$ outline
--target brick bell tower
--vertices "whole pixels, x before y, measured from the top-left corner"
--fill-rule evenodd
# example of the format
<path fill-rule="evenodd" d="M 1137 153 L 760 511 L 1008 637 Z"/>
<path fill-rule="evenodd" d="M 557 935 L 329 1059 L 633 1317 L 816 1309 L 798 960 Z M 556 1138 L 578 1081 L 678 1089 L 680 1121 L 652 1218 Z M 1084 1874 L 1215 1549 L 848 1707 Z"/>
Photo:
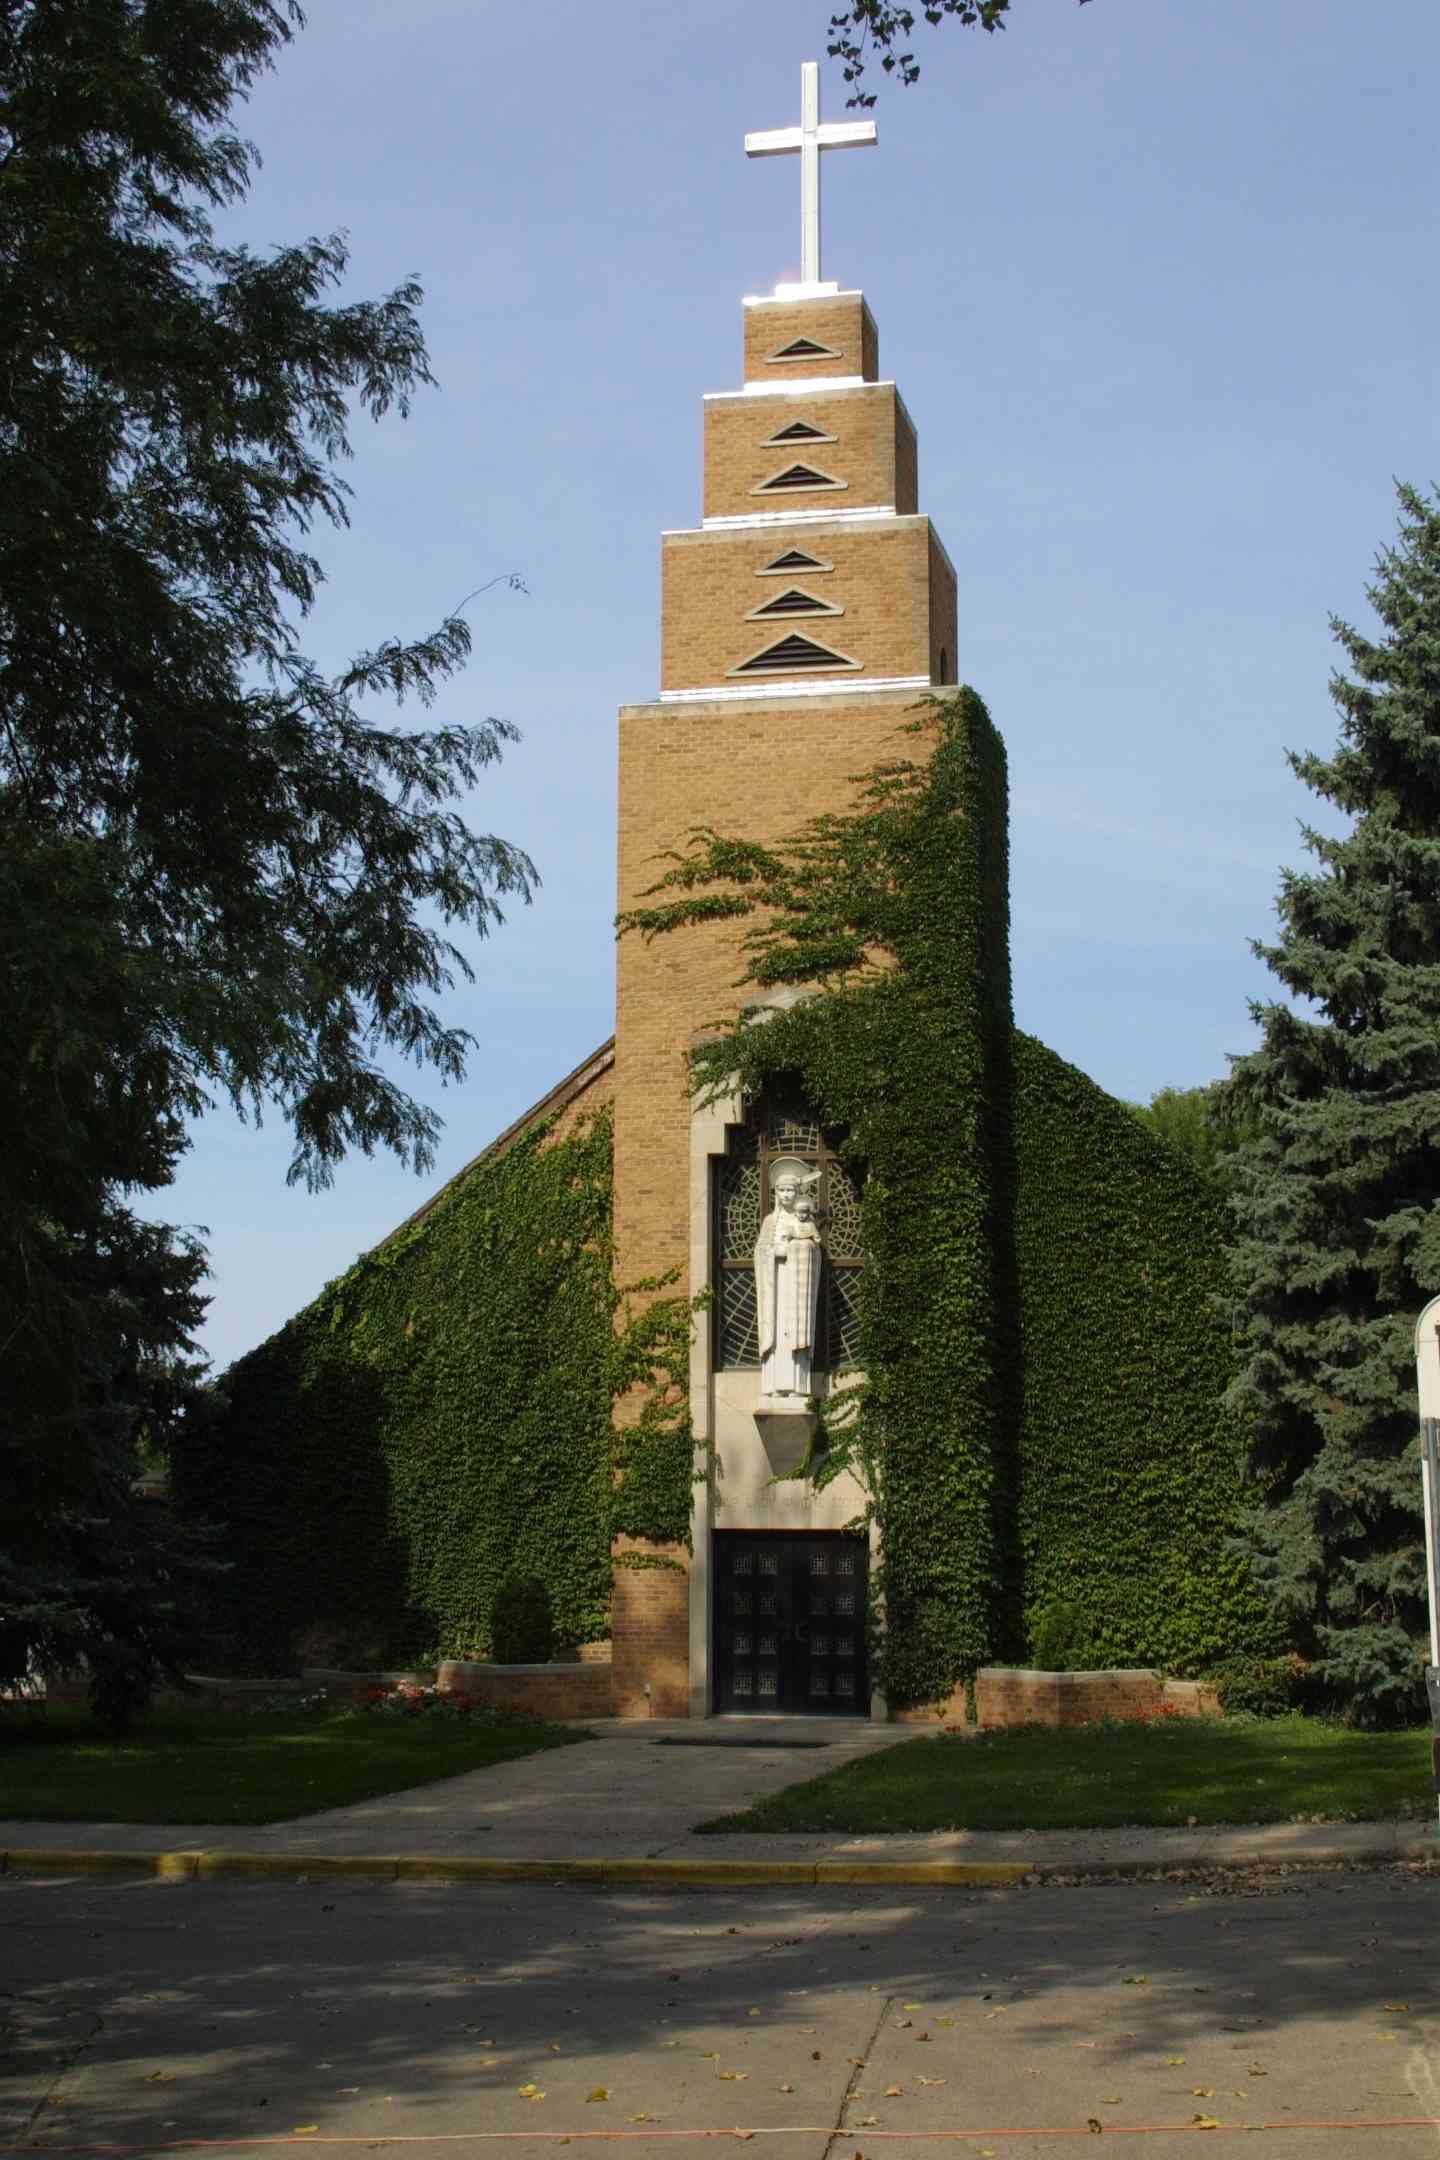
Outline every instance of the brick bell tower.
<path fill-rule="evenodd" d="M 952 563 L 918 502 L 917 433 L 894 383 L 880 378 L 877 329 L 862 295 L 820 279 L 819 153 L 875 140 L 872 123 L 820 124 L 816 64 L 802 68 L 802 126 L 746 137 L 752 157 L 798 151 L 802 177 L 802 280 L 745 302 L 743 386 L 705 396 L 702 522 L 663 535 L 660 693 L 619 713 L 618 906 L 633 907 L 695 825 L 764 841 L 785 837 L 817 813 L 849 807 L 853 777 L 905 745 L 900 731 L 918 699 L 956 679 L 956 587 Z M 692 1350 L 691 1407 L 699 1467 L 690 1552 L 617 1543 L 613 1622 L 615 1703 L 619 1715 L 705 1716 L 719 1709 L 880 1714 L 859 1668 L 808 1662 L 808 1643 L 851 1640 L 784 1599 L 791 1552 L 823 1570 L 861 1498 L 840 1480 L 818 1495 L 804 1483 L 777 1484 L 754 1413 L 760 1375 L 728 1357 L 717 1326 L 702 1314 Z M 719 1283 L 716 1174 L 746 1113 L 738 1102 L 694 1114 L 686 1080 L 691 1042 L 737 1004 L 738 930 L 718 923 L 653 941 L 625 936 L 618 947 L 615 1143 L 615 1264 L 621 1285 L 674 1272 L 687 1296 Z M 730 1568 L 779 1569 L 753 1618 L 727 1604 Z"/>

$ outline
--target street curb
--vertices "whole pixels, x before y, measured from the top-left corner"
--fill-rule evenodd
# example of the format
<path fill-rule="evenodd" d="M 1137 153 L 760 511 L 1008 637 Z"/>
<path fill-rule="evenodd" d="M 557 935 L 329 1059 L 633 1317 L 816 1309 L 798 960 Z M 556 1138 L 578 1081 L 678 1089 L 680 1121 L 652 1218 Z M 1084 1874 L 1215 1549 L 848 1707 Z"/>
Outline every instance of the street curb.
<path fill-rule="evenodd" d="M 31 1848 L 15 1848 L 0 1854 L 0 1871 L 6 1874 L 137 1875 L 172 1881 L 198 1881 L 231 1878 L 284 1880 L 349 1878 L 383 1881 L 578 1883 L 591 1886 L 662 1885 L 673 1887 L 818 1886 L 834 1883 L 906 1885 L 1005 1886 L 1035 1879 L 1037 1871 L 1029 1861 L 925 1862 L 614 1859 L 524 1860 L 434 1855 L 302 1855 L 219 1850 L 146 1852 Z"/>
<path fill-rule="evenodd" d="M 214 1849 L 177 1849 L 155 1852 L 47 1847 L 0 1849 L 0 1875 L 130 1876 L 169 1881 L 344 1879 L 384 1882 L 491 1883 L 524 1882 L 612 1887 L 643 1885 L 700 1888 L 854 1885 L 936 1887 L 1068 1886 L 1089 1882 L 1176 1882 L 1236 1874 L 1291 1874 L 1309 1869 L 1374 1869 L 1392 1866 L 1440 1873 L 1440 1843 L 1433 1834 L 1424 1840 L 1352 1848 L 1333 1845 L 1306 1850 L 1140 1857 L 999 1860 L 842 1858 L 693 1860 L 670 1858 L 511 1859 L 435 1854 L 313 1854 Z"/>

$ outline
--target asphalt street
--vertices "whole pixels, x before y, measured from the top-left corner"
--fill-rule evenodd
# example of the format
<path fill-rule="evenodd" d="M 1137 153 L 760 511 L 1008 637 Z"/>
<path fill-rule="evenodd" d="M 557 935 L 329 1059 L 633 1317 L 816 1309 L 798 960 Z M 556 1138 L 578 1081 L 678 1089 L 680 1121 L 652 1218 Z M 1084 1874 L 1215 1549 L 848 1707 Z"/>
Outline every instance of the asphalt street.
<path fill-rule="evenodd" d="M 155 2153 L 194 2142 L 219 2155 L 340 2140 L 343 2149 L 437 2145 L 508 2160 L 550 2160 L 559 2145 L 620 2144 L 631 2160 L 673 2160 L 709 2145 L 748 2141 L 778 2160 L 934 2160 L 942 2152 L 1023 2160 L 1107 2136 L 1154 2160 L 1202 2151 L 1404 2160 L 1440 2154 L 1440 1982 L 1435 1969 L 1440 1877 L 1396 1870 L 980 1892 L 879 1890 L 623 1891 L 539 1887 L 8 1879 L 0 1883 L 0 2150 Z"/>

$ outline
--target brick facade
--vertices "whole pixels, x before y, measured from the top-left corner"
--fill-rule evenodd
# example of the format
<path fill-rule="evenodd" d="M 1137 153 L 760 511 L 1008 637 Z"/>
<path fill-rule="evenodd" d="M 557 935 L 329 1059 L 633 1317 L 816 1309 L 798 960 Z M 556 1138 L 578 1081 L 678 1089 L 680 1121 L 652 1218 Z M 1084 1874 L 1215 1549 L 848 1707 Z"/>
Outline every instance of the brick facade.
<path fill-rule="evenodd" d="M 747 300 L 744 311 L 744 381 L 784 387 L 788 380 L 810 376 L 831 378 L 857 374 L 870 383 L 878 377 L 878 335 L 869 310 L 860 292 L 846 292 L 820 298 L 794 300 L 767 298 Z M 773 357 L 799 338 L 827 348 L 826 357 L 782 360 Z"/>
<path fill-rule="evenodd" d="M 742 393 L 706 398 L 704 412 L 703 517 L 743 516 L 797 506 L 810 509 L 888 506 L 908 515 L 916 511 L 916 434 L 893 383 L 879 383 L 841 390 L 777 399 Z M 766 483 L 798 465 L 835 481 L 835 486 L 773 490 Z M 776 442 L 773 437 L 796 424 L 819 429 L 820 437 Z"/>
<path fill-rule="evenodd" d="M 688 1558 L 682 1548 L 657 1548 L 627 1537 L 616 1541 L 612 1607 L 612 1703 L 615 1716 L 682 1718 L 688 1716 Z M 625 1564 L 629 1557 L 644 1563 L 639 1566 Z"/>
<path fill-rule="evenodd" d="M 954 580 L 927 518 L 895 516 L 868 527 L 818 522 L 772 530 L 745 528 L 667 534 L 662 544 L 662 691 L 724 687 L 744 660 L 794 629 L 860 665 L 835 671 L 837 676 L 932 679 L 934 653 L 955 651 Z M 757 618 L 751 611 L 795 587 L 840 611 L 795 619 Z M 767 567 L 796 543 L 826 567 L 776 578 Z"/>

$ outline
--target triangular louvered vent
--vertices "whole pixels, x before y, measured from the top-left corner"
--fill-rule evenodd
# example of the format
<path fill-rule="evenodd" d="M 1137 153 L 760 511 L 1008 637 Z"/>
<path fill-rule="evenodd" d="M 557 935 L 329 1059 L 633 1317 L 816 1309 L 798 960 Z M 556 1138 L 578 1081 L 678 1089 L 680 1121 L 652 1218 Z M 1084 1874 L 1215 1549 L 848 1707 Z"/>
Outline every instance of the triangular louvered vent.
<path fill-rule="evenodd" d="M 836 439 L 820 428 L 804 420 L 796 420 L 773 434 L 767 440 L 768 445 L 773 446 L 794 442 L 817 441 L 830 441 Z"/>
<path fill-rule="evenodd" d="M 761 574 L 767 574 L 827 570 L 832 567 L 800 549 L 790 549 L 773 559 Z"/>
<path fill-rule="evenodd" d="M 834 614 L 841 612 L 838 608 L 799 588 L 792 587 L 778 593 L 775 597 L 751 612 L 751 619 L 818 614 Z"/>
<path fill-rule="evenodd" d="M 735 675 L 745 675 L 854 668 L 859 664 L 820 645 L 797 632 L 764 649 L 729 672 Z"/>
<path fill-rule="evenodd" d="M 846 485 L 833 477 L 807 465 L 797 463 L 768 478 L 756 492 L 837 488 Z"/>
<path fill-rule="evenodd" d="M 781 360 L 801 358 L 835 358 L 840 356 L 836 349 L 826 347 L 814 340 L 806 337 L 798 337 L 772 355 L 772 359 Z"/>

